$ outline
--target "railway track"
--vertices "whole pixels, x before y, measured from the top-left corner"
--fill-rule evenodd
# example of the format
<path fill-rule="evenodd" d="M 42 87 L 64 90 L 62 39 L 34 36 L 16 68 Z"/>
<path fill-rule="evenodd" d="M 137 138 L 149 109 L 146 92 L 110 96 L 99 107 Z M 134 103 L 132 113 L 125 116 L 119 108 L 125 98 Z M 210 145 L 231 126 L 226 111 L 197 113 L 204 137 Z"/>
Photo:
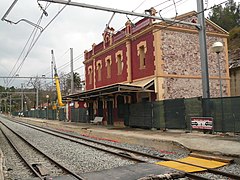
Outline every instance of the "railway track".
<path fill-rule="evenodd" d="M 180 163 L 184 165 L 190 165 L 196 167 L 205 169 L 206 172 L 211 173 L 217 175 L 221 175 L 225 177 L 226 178 L 236 179 L 240 179 L 240 176 L 230 173 L 224 172 L 214 169 L 190 163 L 182 162 L 178 160 L 174 160 L 166 158 L 162 156 L 157 156 L 144 153 L 124 148 L 110 144 L 100 141 L 82 136 L 70 134 L 68 133 L 62 132 L 48 128 L 45 128 L 21 122 L 19 122 L 13 121 L 15 122 L 33 129 L 59 137 L 73 142 L 78 143 L 109 153 L 119 156 L 123 158 L 127 158 L 137 162 L 142 162 L 153 163 L 161 161 L 173 161 L 177 163 Z M 185 176 L 189 177 L 191 179 L 209 179 L 204 177 L 200 176 L 196 173 L 191 173 L 185 172 Z"/>
<path fill-rule="evenodd" d="M 76 179 L 78 179 L 82 180 L 83 178 L 70 170 L 63 165 L 62 165 L 40 150 L 33 145 L 23 137 L 5 124 L 1 122 L 1 130 L 4 136 L 14 149 L 15 151 L 24 162 L 25 164 L 29 169 L 35 176 L 36 177 L 43 180 L 58 176 L 66 175 L 70 175 Z"/>

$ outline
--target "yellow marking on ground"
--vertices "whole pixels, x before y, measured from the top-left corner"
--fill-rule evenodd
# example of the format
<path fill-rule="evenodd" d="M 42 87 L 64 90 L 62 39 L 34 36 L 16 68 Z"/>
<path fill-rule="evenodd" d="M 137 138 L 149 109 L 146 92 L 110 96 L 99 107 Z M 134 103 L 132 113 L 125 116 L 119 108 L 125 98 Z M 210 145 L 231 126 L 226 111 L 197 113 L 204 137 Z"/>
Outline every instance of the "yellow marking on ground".
<path fill-rule="evenodd" d="M 156 164 L 172 168 L 182 171 L 187 172 L 194 172 L 205 171 L 206 169 L 201 168 L 194 166 L 188 165 L 173 161 L 163 161 L 161 162 L 157 162 Z"/>
<path fill-rule="evenodd" d="M 200 166 L 207 168 L 217 168 L 225 165 L 228 163 L 213 160 L 209 160 L 200 158 L 192 157 L 188 157 L 186 158 L 180 159 L 179 161 L 188 163 Z"/>
<path fill-rule="evenodd" d="M 226 163 L 213 160 L 209 160 L 200 158 L 192 157 L 188 157 L 177 160 L 180 162 L 170 161 L 166 161 L 158 162 L 156 164 L 172 168 L 183 171 L 188 172 L 196 172 L 203 171 L 207 170 L 205 168 L 217 168 L 225 165 L 229 163 Z M 200 166 L 202 167 L 200 167 L 193 166 L 186 164 L 182 164 L 181 162 L 183 162 L 195 165 Z"/>

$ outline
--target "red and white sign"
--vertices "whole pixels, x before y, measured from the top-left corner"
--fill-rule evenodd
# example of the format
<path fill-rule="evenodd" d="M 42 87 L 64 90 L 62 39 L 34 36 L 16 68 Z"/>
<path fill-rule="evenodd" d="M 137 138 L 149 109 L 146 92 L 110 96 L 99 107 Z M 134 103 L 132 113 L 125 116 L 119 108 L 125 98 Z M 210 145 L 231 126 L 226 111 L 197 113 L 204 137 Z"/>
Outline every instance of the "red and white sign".
<path fill-rule="evenodd" d="M 211 117 L 191 117 L 191 125 L 192 129 L 203 129 L 212 130 L 213 128 L 213 118 Z"/>

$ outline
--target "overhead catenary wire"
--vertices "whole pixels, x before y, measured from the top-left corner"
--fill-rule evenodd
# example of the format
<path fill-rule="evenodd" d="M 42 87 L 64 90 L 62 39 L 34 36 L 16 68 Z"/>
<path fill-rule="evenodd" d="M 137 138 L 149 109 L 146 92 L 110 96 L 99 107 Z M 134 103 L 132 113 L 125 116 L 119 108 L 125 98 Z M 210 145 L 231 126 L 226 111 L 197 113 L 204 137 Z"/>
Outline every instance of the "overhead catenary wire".
<path fill-rule="evenodd" d="M 71 50 L 69 49 L 67 49 L 61 56 L 56 59 L 62 60 L 65 55 Z M 49 68 L 47 68 L 47 69 L 42 72 L 44 73 L 40 73 L 45 75 L 47 74 L 50 74 L 52 72 L 50 71 L 49 73 Z"/>
<path fill-rule="evenodd" d="M 172 6 L 174 6 L 174 3 L 171 3 L 171 4 L 159 10 L 159 12 L 163 11 L 164 10 L 171 7 Z M 173 0 L 167 0 L 163 2 L 152 7 L 154 7 L 154 8 L 164 4 Z M 128 16 L 126 16 L 128 20 L 132 22 L 135 21 L 135 20 L 140 18 L 141 17 L 136 17 L 131 20 Z M 175 4 L 175 5 L 184 0 L 179 0 L 175 2 L 174 0 Z M 125 26 L 123 26 L 117 30 L 117 32 L 122 30 Z M 159 14 L 162 19 L 163 19 L 160 13 Z M 174 14 L 178 14 L 177 13 L 175 10 L 176 13 Z"/>
<path fill-rule="evenodd" d="M 10 77 L 12 75 L 13 78 L 12 77 L 8 83 L 7 81 L 7 87 L 9 84 L 17 73 L 18 70 L 21 65 L 21 63 L 15 72 L 14 74 L 13 72 L 16 66 L 20 60 L 20 59 L 22 56 L 24 52 L 27 47 L 27 46 L 31 39 L 32 38 L 33 39 L 35 38 L 34 34 L 36 34 L 36 30 L 37 26 L 35 26 L 35 27 L 29 37 L 25 45 L 24 46 L 24 47 L 19 56 L 14 66 L 9 74 Z M 40 25 L 41 21 L 43 17 L 43 13 L 42 13 L 36 24 L 37 25 Z M 47 9 L 49 7 L 50 3 L 47 3 L 45 9 Z M 30 43 L 32 44 L 33 41 Z M 32 37 L 33 35 L 34 37 L 33 38 Z M 30 49 L 30 46 L 29 47 Z"/>
<path fill-rule="evenodd" d="M 27 56 L 30 51 L 31 51 L 32 47 L 33 47 L 40 36 L 41 34 L 47 27 L 55 18 L 63 9 L 61 9 L 57 15 L 51 20 L 39 35 L 36 39 L 37 40 L 33 42 L 35 43 L 31 44 L 31 45 L 28 52 L 27 53 L 25 57 Z M 17 69 L 15 74 L 19 71 L 20 71 L 22 67 L 25 60 L 25 58 L 24 59 L 20 65 L 18 69 Z M 69 4 L 70 2 L 69 0 L 67 4 L 65 4 L 65 6 Z M 144 0 L 143 3 L 140 4 L 137 8 L 145 2 Z M 43 10 L 43 14 L 46 14 L 45 10 L 44 12 Z M 10 81 L 11 83 L 12 78 Z"/>
<path fill-rule="evenodd" d="M 65 8 L 67 5 L 66 3 L 57 13 L 50 21 L 43 29 L 39 34 L 32 44 L 29 48 L 28 52 L 27 52 L 22 61 L 20 65 L 17 69 L 13 75 L 12 79 L 11 79 L 9 84 L 8 82 L 8 87 L 13 80 L 15 75 L 16 74 L 20 71 L 22 66 L 28 55 L 38 40 L 43 32 L 47 29 L 47 28 L 57 17 Z"/>
<path fill-rule="evenodd" d="M 171 25 L 178 23 L 179 22 L 172 22 L 174 23 L 170 24 Z M 183 0 L 181 0 L 181 1 L 182 1 Z M 177 3 L 177 2 L 176 1 L 176 3 Z"/>
<path fill-rule="evenodd" d="M 227 0 L 225 1 L 220 3 L 216 5 L 212 6 L 208 8 L 206 8 L 203 10 L 196 13 L 196 15 L 203 13 L 208 10 L 212 9 L 217 6 L 221 5 L 229 1 Z M 153 31 L 153 33 L 161 30 L 166 29 L 169 27 L 174 25 L 178 23 L 176 22 L 172 22 L 174 23 L 171 23 L 162 28 L 156 29 L 158 30 Z M 183 21 L 189 18 L 187 17 L 182 19 Z"/>
<path fill-rule="evenodd" d="M 17 60 L 9 74 L 10 77 L 15 68 L 17 64 L 24 52 L 28 44 L 34 33 L 36 28 L 34 28 L 28 39 L 25 44 L 23 49 L 22 50 Z M 42 14 L 39 19 L 37 24 L 38 24 L 42 17 Z"/>
<path fill-rule="evenodd" d="M 57 69 L 60 70 L 64 69 L 70 65 L 70 61 L 69 61 L 64 64 L 58 67 Z M 81 54 L 77 56 L 73 59 L 73 63 L 79 60 L 79 59 L 83 57 L 83 54 Z M 51 73 L 51 71 L 44 74 L 46 74 L 47 75 Z"/>

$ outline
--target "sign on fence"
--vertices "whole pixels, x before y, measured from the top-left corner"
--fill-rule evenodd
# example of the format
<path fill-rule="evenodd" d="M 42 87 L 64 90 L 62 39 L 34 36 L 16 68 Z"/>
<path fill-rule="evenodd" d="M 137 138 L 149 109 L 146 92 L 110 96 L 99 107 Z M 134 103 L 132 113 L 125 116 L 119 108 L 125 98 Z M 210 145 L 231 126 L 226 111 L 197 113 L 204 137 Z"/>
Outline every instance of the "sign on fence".
<path fill-rule="evenodd" d="M 212 130 L 213 128 L 213 118 L 211 117 L 191 117 L 191 125 L 192 129 L 203 129 Z"/>

